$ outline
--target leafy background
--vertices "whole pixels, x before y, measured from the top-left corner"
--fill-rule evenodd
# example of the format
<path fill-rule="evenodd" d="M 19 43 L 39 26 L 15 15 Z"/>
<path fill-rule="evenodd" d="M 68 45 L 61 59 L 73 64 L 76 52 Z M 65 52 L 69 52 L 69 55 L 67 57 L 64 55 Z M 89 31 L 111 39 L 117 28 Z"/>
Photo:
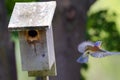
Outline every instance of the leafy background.
<path fill-rule="evenodd" d="M 86 32 L 87 39 L 93 41 L 99 40 L 103 41 L 103 43 L 102 47 L 106 49 L 106 50 L 113 51 L 120 51 L 120 19 L 120 6 L 119 4 L 120 0 L 97 0 L 91 7 L 88 13 L 87 29 Z M 111 56 L 99 59 L 98 59 L 91 57 L 90 56 L 90 60 L 88 64 L 88 69 L 86 70 L 82 69 L 81 72 L 87 80 L 120 80 L 120 56 L 118 55 L 114 55 L 116 56 Z"/>

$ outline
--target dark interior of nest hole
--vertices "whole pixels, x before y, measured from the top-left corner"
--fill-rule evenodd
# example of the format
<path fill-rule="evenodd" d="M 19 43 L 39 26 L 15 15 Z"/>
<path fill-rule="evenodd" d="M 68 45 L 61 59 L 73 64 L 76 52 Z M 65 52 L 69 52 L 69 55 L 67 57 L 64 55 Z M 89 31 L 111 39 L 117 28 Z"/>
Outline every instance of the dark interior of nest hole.
<path fill-rule="evenodd" d="M 28 33 L 29 36 L 32 37 L 36 37 L 38 34 L 39 33 L 35 30 L 29 30 Z"/>

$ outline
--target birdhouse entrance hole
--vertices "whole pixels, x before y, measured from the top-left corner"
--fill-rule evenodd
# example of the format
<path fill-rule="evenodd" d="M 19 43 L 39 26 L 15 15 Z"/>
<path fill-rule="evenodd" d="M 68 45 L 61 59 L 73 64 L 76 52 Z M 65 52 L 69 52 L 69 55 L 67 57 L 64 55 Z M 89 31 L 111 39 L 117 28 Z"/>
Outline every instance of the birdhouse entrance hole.
<path fill-rule="evenodd" d="M 29 36 L 32 37 L 36 37 L 38 34 L 39 33 L 35 30 L 29 30 L 28 33 Z"/>
<path fill-rule="evenodd" d="M 39 30 L 29 29 L 31 30 L 23 31 L 23 32 L 25 36 L 27 43 L 32 44 L 34 44 L 40 42 L 42 44 L 44 39 L 43 39 L 45 35 L 45 30 Z"/>

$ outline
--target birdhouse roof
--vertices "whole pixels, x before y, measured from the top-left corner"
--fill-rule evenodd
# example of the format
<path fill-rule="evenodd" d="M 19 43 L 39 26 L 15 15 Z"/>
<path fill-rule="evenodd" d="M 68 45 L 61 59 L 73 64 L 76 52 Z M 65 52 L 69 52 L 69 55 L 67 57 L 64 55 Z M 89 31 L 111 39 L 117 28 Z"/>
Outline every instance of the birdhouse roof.
<path fill-rule="evenodd" d="M 9 24 L 8 26 L 9 30 L 22 30 L 26 28 L 43 28 L 50 27 L 52 22 L 52 20 L 56 6 L 56 1 L 50 1 L 48 2 L 17 2 L 14 7 L 10 20 Z"/>

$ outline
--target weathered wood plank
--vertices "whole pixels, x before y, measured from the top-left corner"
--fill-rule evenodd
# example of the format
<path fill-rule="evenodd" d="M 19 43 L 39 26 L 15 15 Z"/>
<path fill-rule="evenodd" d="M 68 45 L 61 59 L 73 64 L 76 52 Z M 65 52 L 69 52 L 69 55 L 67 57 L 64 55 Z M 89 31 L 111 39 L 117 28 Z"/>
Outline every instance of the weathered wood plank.
<path fill-rule="evenodd" d="M 28 71 L 28 75 L 31 76 L 43 77 L 44 76 L 56 76 L 57 75 L 56 70 L 56 64 L 52 64 L 54 65 L 52 66 L 51 70 L 46 70 L 42 71 L 44 70 L 38 71 Z"/>
<path fill-rule="evenodd" d="M 56 2 L 54 1 L 51 1 L 47 2 L 25 2 L 27 3 L 23 2 L 25 3 L 21 2 L 17 2 L 14 7 L 14 8 L 10 21 L 8 28 L 11 30 L 11 29 L 13 30 L 17 29 L 18 30 L 22 30 L 20 29 L 24 30 L 24 28 L 39 27 L 37 28 L 41 27 L 39 28 L 43 27 L 47 27 L 51 26 L 51 23 L 55 9 L 56 5 Z"/>

